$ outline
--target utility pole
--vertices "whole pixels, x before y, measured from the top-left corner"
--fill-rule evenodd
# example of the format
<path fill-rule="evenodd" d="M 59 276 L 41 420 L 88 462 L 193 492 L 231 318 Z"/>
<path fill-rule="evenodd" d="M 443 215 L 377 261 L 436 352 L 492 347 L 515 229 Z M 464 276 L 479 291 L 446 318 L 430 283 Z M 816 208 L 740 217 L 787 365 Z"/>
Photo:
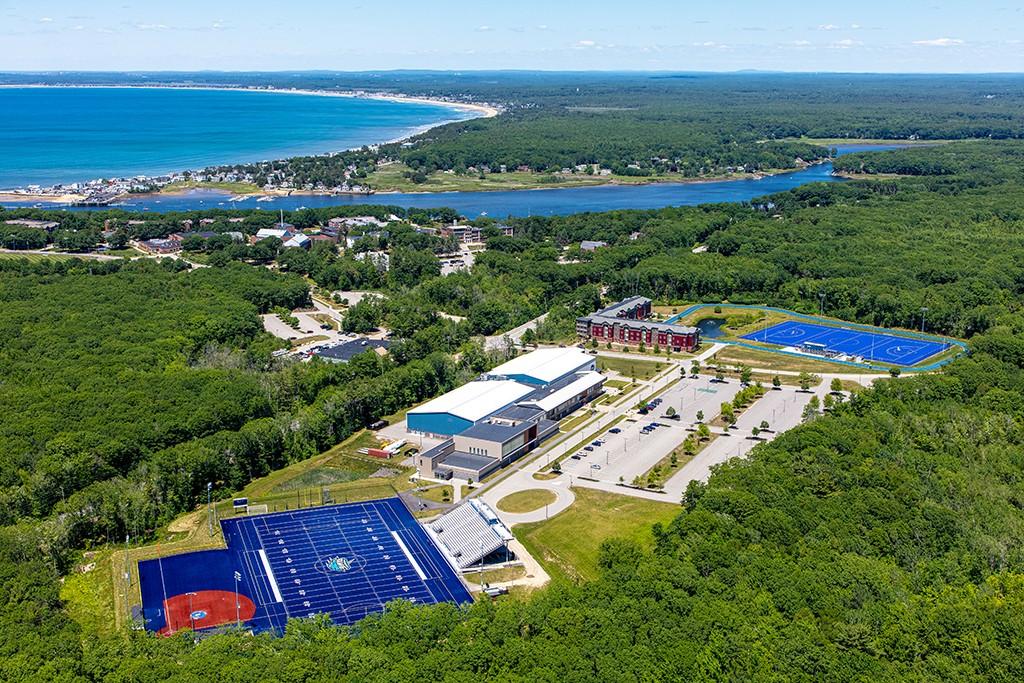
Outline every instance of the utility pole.
<path fill-rule="evenodd" d="M 194 622 L 193 597 L 197 594 L 194 592 L 188 592 L 187 594 L 189 598 L 189 610 L 190 628 L 193 632 L 195 631 Z"/>
<path fill-rule="evenodd" d="M 236 571 L 234 572 L 235 590 L 236 622 L 236 626 L 240 626 L 240 608 L 239 601 L 238 584 L 241 578 L 240 572 Z"/>

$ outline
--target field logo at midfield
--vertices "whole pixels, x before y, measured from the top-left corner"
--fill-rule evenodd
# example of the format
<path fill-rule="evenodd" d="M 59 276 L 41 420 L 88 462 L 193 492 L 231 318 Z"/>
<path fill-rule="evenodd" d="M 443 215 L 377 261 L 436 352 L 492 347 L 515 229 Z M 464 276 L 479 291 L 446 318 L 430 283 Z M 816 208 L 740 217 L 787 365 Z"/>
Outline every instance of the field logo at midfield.
<path fill-rule="evenodd" d="M 340 557 L 332 557 L 325 560 L 326 567 L 329 571 L 338 572 L 347 572 L 351 567 L 351 562 L 348 558 Z"/>
<path fill-rule="evenodd" d="M 363 568 L 366 564 L 366 560 L 357 554 L 345 555 L 338 554 L 324 557 L 316 561 L 315 568 L 323 574 L 345 573 Z"/>

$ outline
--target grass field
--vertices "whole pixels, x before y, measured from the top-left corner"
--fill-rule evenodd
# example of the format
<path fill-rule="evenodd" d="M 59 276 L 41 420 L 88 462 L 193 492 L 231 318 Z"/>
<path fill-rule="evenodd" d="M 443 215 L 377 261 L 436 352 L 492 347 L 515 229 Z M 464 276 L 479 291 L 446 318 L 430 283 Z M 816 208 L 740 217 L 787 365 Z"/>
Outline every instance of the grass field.
<path fill-rule="evenodd" d="M 41 262 L 47 260 L 67 260 L 75 257 L 64 254 L 55 253 L 51 254 L 23 254 L 11 252 L 0 252 L 0 259 L 23 259 L 31 263 Z"/>
<path fill-rule="evenodd" d="M 534 511 L 554 502 L 558 498 L 553 492 L 545 489 L 526 489 L 507 495 L 497 502 L 497 506 L 500 511 L 512 513 L 525 513 Z"/>
<path fill-rule="evenodd" d="M 471 590 L 479 590 L 479 585 L 481 581 L 486 584 L 491 584 L 516 580 L 526 576 L 526 571 L 524 567 L 520 566 L 513 566 L 487 570 L 481 572 L 470 572 L 465 575 L 465 579 L 470 586 Z"/>
<path fill-rule="evenodd" d="M 784 354 L 775 353 L 767 350 L 763 351 L 737 346 L 727 346 L 706 362 L 706 366 L 710 367 L 715 365 L 715 360 L 732 365 L 744 365 L 754 368 L 770 370 L 782 370 L 816 372 L 855 372 L 855 369 L 838 364 L 811 358 L 802 358 Z"/>
<path fill-rule="evenodd" d="M 603 372 L 612 371 L 626 377 L 642 380 L 648 380 L 666 368 L 666 363 L 655 361 L 604 356 L 598 355 L 597 360 L 598 369 Z"/>
<path fill-rule="evenodd" d="M 210 182 L 183 181 L 169 184 L 160 189 L 160 194 L 168 194 L 181 192 L 193 189 L 206 189 L 219 190 L 232 193 L 238 195 L 255 194 L 260 192 L 260 188 L 250 183 L 238 182 Z"/>
<path fill-rule="evenodd" d="M 515 527 L 514 534 L 553 577 L 571 580 L 593 579 L 598 576 L 598 557 L 601 543 L 608 538 L 625 538 L 649 547 L 653 541 L 650 527 L 657 522 L 667 523 L 680 513 L 680 506 L 578 487 L 573 489 L 577 499 L 570 508 L 548 520 Z"/>
<path fill-rule="evenodd" d="M 570 432 L 593 417 L 595 411 L 587 409 L 578 414 L 571 415 L 564 419 L 559 425 L 559 429 L 564 432 Z"/>

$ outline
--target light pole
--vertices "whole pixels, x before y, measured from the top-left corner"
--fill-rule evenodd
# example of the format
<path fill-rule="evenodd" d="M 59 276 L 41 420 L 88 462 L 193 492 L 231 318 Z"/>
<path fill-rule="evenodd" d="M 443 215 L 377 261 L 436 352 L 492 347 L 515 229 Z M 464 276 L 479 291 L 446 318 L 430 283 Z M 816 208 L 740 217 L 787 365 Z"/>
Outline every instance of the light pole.
<path fill-rule="evenodd" d="M 207 487 L 208 521 L 208 526 L 209 534 L 212 538 L 213 532 L 213 522 L 211 502 L 212 490 L 212 482 L 208 482 Z"/>
<path fill-rule="evenodd" d="M 926 314 L 930 309 L 927 307 L 921 307 L 920 312 L 921 310 L 921 332 L 924 333 L 925 325 L 925 320 Z"/>
<path fill-rule="evenodd" d="M 194 592 L 188 592 L 187 594 L 189 598 L 189 610 L 190 628 L 193 632 L 195 631 L 194 622 L 193 597 L 197 594 Z"/>
<path fill-rule="evenodd" d="M 824 291 L 819 292 L 820 306 L 820 314 L 824 316 L 824 309 L 826 294 Z"/>
<path fill-rule="evenodd" d="M 238 584 L 241 578 L 240 572 L 236 571 L 234 572 L 235 588 L 235 595 L 236 617 L 236 626 L 240 626 L 240 610 L 238 588 Z"/>

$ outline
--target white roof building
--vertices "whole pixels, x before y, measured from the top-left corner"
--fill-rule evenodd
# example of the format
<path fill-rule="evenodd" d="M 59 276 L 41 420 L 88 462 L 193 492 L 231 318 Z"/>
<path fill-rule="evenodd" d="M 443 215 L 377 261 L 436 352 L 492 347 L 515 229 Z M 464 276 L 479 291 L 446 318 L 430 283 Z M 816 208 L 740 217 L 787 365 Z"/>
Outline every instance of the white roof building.
<path fill-rule="evenodd" d="M 472 381 L 409 411 L 406 418 L 409 431 L 430 434 L 448 435 L 458 433 L 498 411 L 517 402 L 534 391 L 533 387 L 510 380 Z"/>
<path fill-rule="evenodd" d="M 289 231 L 284 229 L 274 228 L 262 228 L 257 232 L 255 236 L 257 240 L 265 239 L 271 237 L 275 237 L 283 240 L 286 239 L 293 234 Z"/>
<path fill-rule="evenodd" d="M 595 358 L 577 348 L 548 348 L 537 350 L 517 357 L 492 369 L 489 374 L 496 377 L 505 377 L 512 380 L 538 385 L 546 385 L 571 374 L 585 370 L 596 370 Z"/>
<path fill-rule="evenodd" d="M 544 396 L 535 400 L 524 401 L 518 405 L 532 406 L 550 414 L 561 406 L 574 403 L 578 397 L 593 389 L 602 385 L 605 380 L 604 374 L 594 371 L 588 371 L 577 374 L 576 379 Z"/>

